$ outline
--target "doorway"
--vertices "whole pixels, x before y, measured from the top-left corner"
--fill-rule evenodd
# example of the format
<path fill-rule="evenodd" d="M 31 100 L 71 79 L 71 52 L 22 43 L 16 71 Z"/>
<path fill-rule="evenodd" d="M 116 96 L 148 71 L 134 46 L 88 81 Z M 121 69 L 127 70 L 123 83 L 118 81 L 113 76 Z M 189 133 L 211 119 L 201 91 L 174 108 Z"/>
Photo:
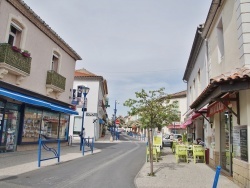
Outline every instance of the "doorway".
<path fill-rule="evenodd" d="M 10 109 L 6 108 L 6 106 L 12 106 L 12 105 L 8 105 L 6 104 L 5 108 L 0 108 L 0 131 L 0 152 L 13 151 L 17 150 L 16 149 L 17 141 L 18 130 L 19 120 L 19 114 L 18 110 Z M 17 105 L 13 104 L 13 106 L 13 107 Z"/>
<path fill-rule="evenodd" d="M 221 120 L 220 133 L 221 131 L 220 138 L 220 160 L 221 168 L 225 171 L 230 175 L 232 175 L 232 159 L 233 149 L 232 130 L 232 115 L 230 112 L 226 111 L 222 113 L 221 114 Z"/>

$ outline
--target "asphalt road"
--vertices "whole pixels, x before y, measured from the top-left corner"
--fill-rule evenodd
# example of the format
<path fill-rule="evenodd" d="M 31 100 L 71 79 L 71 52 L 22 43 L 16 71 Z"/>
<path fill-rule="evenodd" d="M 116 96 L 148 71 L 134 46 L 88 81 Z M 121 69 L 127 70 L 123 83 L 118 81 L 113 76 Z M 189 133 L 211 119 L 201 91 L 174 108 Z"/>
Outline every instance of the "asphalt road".
<path fill-rule="evenodd" d="M 127 136 L 121 136 L 122 143 L 96 143 L 95 147 L 102 150 L 102 152 L 91 155 L 81 158 L 51 166 L 19 175 L 18 176 L 3 180 L 7 187 L 15 188 L 18 187 L 27 187 L 46 188 L 50 187 L 57 188 L 95 188 L 124 188 L 131 188 L 135 187 L 134 182 L 135 177 L 145 162 L 145 143 L 141 143 L 134 141 L 129 141 Z"/>

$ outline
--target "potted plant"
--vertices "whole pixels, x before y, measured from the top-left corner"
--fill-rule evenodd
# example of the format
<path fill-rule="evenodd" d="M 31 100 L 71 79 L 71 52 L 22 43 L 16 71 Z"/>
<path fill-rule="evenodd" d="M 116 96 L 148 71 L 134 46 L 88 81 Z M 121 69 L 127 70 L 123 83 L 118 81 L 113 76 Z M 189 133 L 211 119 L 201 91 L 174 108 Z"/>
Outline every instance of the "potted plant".
<path fill-rule="evenodd" d="M 24 50 L 22 53 L 22 55 L 26 57 L 30 57 L 30 54 L 28 50 Z"/>
<path fill-rule="evenodd" d="M 12 46 L 12 50 L 16 52 L 19 52 L 20 54 L 21 50 L 21 49 L 15 46 Z"/>

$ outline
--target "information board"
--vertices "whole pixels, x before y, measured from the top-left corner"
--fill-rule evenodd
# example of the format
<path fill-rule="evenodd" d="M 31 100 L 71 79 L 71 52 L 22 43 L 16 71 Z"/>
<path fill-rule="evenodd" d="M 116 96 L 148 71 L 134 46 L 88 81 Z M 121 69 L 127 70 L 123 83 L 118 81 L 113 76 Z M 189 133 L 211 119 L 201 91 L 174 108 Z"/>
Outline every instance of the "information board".
<path fill-rule="evenodd" d="M 241 160 L 248 161 L 248 151 L 247 136 L 247 128 L 246 125 L 244 129 L 243 126 L 240 130 L 240 148 L 241 156 Z"/>

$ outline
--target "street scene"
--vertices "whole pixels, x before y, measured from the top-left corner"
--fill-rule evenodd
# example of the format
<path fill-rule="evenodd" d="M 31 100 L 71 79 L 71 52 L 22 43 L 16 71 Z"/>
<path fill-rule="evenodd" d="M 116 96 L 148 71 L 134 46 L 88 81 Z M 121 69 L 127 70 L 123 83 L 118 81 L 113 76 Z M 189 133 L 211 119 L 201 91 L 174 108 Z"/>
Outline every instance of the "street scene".
<path fill-rule="evenodd" d="M 156 0 L 71 0 L 0 0 L 0 187 L 7 188 L 44 187 L 92 187 L 157 188 L 170 187 L 245 188 L 250 187 L 250 115 L 250 23 L 250 0 L 188 0 Z"/>
<path fill-rule="evenodd" d="M 163 148 L 158 162 L 155 162 L 156 172 L 156 176 L 151 178 L 146 174 L 149 172 L 148 165 L 145 160 L 145 148 L 146 142 L 138 140 L 137 138 L 122 134 L 119 141 L 110 142 L 110 132 L 106 136 L 95 143 L 94 153 L 92 154 L 88 151 L 86 146 L 86 153 L 84 157 L 79 150 L 79 143 L 74 143 L 70 146 L 66 147 L 62 147 L 61 162 L 57 163 L 55 159 L 48 163 L 44 162 L 39 169 L 37 166 L 37 151 L 30 152 L 8 153 L 3 154 L 0 158 L 1 162 L 0 167 L 1 171 L 0 176 L 0 186 L 8 188 L 41 187 L 97 187 L 136 187 L 140 188 L 147 187 L 212 187 L 215 175 L 215 171 L 210 168 L 206 165 L 202 163 L 198 164 L 176 163 L 175 158 L 170 148 Z M 237 187 L 228 177 L 221 175 L 218 187 Z M 201 173 L 205 175 L 197 179 Z M 193 178 L 196 178 L 196 181 L 192 183 Z M 184 177 L 182 174 L 186 174 Z"/>

